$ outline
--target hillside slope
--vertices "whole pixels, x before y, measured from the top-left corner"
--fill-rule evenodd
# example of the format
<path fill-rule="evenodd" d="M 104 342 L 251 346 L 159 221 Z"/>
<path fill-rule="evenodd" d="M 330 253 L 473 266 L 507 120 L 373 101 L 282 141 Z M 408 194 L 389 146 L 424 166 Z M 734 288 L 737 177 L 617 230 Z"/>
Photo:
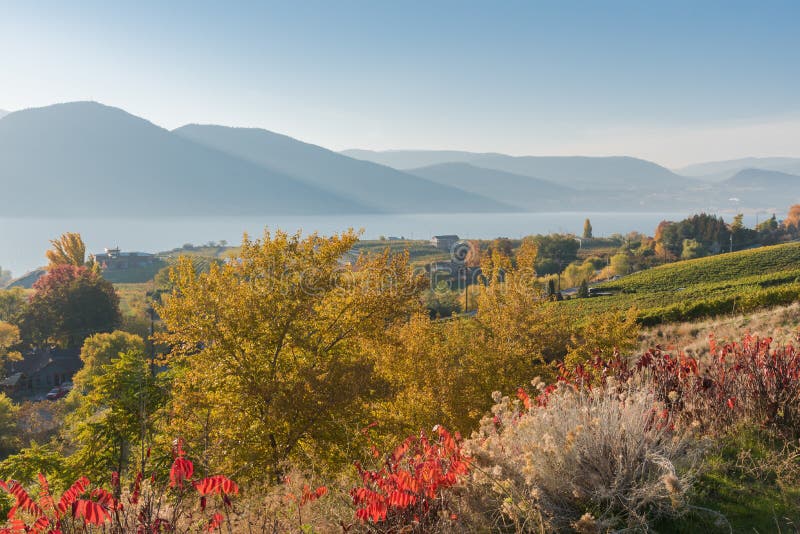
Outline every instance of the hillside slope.
<path fill-rule="evenodd" d="M 543 179 L 571 188 L 593 190 L 624 190 L 663 191 L 698 185 L 695 180 L 678 175 L 667 169 L 649 161 L 630 157 L 538 156 L 512 156 L 494 153 L 476 153 L 457 151 L 429 151 L 399 150 L 380 152 L 361 150 L 348 150 L 343 153 L 359 158 L 404 169 L 414 168 L 450 162 L 468 163 L 474 166 Z"/>
<path fill-rule="evenodd" d="M 655 324 L 750 311 L 767 306 L 787 304 L 800 300 L 800 243 L 790 243 L 672 263 L 639 272 L 598 286 L 602 291 L 611 292 L 610 296 L 564 301 L 564 305 L 578 307 L 585 316 L 612 309 L 627 310 L 633 307 L 637 309 L 640 322 L 644 324 Z"/>
<path fill-rule="evenodd" d="M 361 160 L 370 161 L 397 169 L 407 170 L 440 164 L 458 162 L 467 163 L 484 154 L 462 151 L 430 150 L 395 150 L 377 151 L 358 149 L 350 149 L 340 152 L 345 155 Z"/>
<path fill-rule="evenodd" d="M 800 189 L 800 176 L 778 171 L 752 168 L 748 168 L 740 171 L 723 182 L 724 186 L 761 189 L 784 188 Z"/>
<path fill-rule="evenodd" d="M 420 176 L 444 185 L 455 187 L 509 204 L 515 204 L 529 210 L 567 210 L 573 207 L 577 191 L 545 180 L 496 170 L 477 167 L 467 163 L 444 163 L 410 170 L 406 172 Z"/>
<path fill-rule="evenodd" d="M 341 196 L 346 196 L 366 205 L 374 206 L 385 212 L 448 212 L 471 211 L 495 212 L 512 210 L 512 204 L 498 202 L 484 196 L 446 185 L 375 163 L 354 159 L 318 146 L 302 142 L 287 136 L 261 129 L 247 128 L 234 128 L 211 125 L 189 125 L 173 130 L 177 135 L 269 169 L 274 169 Z"/>
<path fill-rule="evenodd" d="M 774 206 L 783 207 L 800 202 L 800 176 L 777 171 L 761 169 L 744 169 L 717 185 L 715 189 L 720 191 L 720 196 L 737 199 L 741 202 L 746 202 L 750 199 L 757 198 L 762 203 Z"/>
<path fill-rule="evenodd" d="M 792 174 L 800 174 L 800 158 L 788 157 L 751 157 L 738 159 L 699 163 L 674 170 L 678 174 L 715 181 L 722 181 L 745 169 L 753 168 L 784 172 Z"/>
<path fill-rule="evenodd" d="M 118 109 L 90 102 L 79 102 L 13 112 L 0 120 L 0 189 L 15 201 L 4 208 L 4 215 L 147 215 L 163 213 L 176 214 L 291 214 L 369 212 L 377 209 L 331 193 L 280 172 L 268 169 L 195 143 Z"/>

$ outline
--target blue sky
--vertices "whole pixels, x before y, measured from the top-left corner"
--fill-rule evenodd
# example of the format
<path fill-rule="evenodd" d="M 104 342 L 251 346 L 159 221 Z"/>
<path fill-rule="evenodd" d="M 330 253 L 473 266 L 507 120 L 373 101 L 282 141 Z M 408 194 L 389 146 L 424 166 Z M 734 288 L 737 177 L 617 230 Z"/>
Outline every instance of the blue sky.
<path fill-rule="evenodd" d="M 332 148 L 416 148 L 496 151 L 517 154 L 625 154 L 643 157 L 674 167 L 698 161 L 757 155 L 800 156 L 800 2 L 676 1 L 425 1 L 147 2 L 0 2 L 0 108 L 11 110 L 73 100 L 94 100 L 123 108 L 169 129 L 191 122 L 263 127 Z"/>

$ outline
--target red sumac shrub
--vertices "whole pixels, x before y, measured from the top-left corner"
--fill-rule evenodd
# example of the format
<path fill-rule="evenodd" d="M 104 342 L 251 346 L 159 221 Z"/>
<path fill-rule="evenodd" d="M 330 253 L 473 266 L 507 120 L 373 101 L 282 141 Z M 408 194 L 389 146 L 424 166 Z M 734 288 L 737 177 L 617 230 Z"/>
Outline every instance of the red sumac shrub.
<path fill-rule="evenodd" d="M 382 466 L 375 470 L 364 469 L 360 464 L 356 464 L 363 485 L 351 491 L 358 519 L 371 524 L 372 528 L 382 531 L 397 531 L 403 528 L 412 528 L 425 530 L 427 526 L 440 521 L 444 515 L 450 520 L 457 520 L 457 516 L 450 511 L 447 489 L 458 483 L 469 472 L 469 459 L 462 453 L 460 436 L 451 434 L 442 427 L 435 427 L 435 436 L 430 438 L 424 433 L 409 437 L 388 456 Z"/>

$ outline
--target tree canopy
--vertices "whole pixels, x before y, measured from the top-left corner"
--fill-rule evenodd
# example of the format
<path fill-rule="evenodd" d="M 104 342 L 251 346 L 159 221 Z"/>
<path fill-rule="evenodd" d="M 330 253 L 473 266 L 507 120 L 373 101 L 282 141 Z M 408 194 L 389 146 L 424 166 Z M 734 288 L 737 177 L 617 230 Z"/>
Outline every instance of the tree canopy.
<path fill-rule="evenodd" d="M 46 275 L 36 281 L 33 287 L 35 292 L 21 316 L 19 322 L 23 340 L 28 344 L 41 346 L 50 343 L 65 347 L 80 347 L 85 338 L 95 333 L 112 331 L 121 321 L 118 296 L 112 284 L 104 279 L 92 269 L 70 265 L 56 265 L 51 267 Z"/>
<path fill-rule="evenodd" d="M 57 239 L 50 241 L 52 245 L 52 249 L 46 251 L 46 256 L 49 262 L 49 267 L 64 265 L 70 265 L 80 267 L 87 265 L 86 251 L 86 247 L 80 234 L 67 232 Z"/>
<path fill-rule="evenodd" d="M 176 373 L 171 410 L 181 422 L 179 432 L 203 446 L 202 457 L 213 464 L 266 469 L 275 480 L 287 458 L 312 454 L 335 460 L 344 453 L 336 447 L 352 439 L 352 432 L 362 424 L 370 401 L 381 395 L 381 388 L 374 378 L 375 355 L 368 347 L 394 323 L 422 310 L 420 294 L 425 280 L 413 274 L 406 255 L 390 255 L 388 251 L 371 257 L 361 256 L 354 267 L 345 266 L 339 261 L 359 239 L 353 231 L 325 238 L 315 234 L 305 237 L 278 232 L 253 241 L 246 237 L 238 255 L 225 265 L 212 265 L 208 273 L 197 273 L 190 261 L 183 259 L 171 273 L 175 291 L 158 310 L 168 330 L 158 338 L 173 348 L 168 358 Z"/>

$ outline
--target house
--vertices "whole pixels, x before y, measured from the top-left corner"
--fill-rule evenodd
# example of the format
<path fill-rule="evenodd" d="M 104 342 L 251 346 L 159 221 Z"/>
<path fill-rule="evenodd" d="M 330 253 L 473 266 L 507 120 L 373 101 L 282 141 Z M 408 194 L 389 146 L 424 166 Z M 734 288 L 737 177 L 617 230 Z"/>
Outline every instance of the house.
<path fill-rule="evenodd" d="M 154 254 L 142 252 L 121 252 L 119 248 L 106 248 L 105 253 L 93 255 L 94 261 L 99 264 L 103 270 L 124 270 L 151 265 L 157 260 Z"/>
<path fill-rule="evenodd" d="M 22 361 L 10 362 L 7 366 L 7 377 L 0 382 L 0 390 L 15 399 L 41 398 L 52 388 L 70 381 L 83 364 L 80 355 L 79 349 L 67 349 L 49 348 L 47 349 L 37 349 L 25 354 Z"/>
<path fill-rule="evenodd" d="M 452 248 L 459 240 L 459 235 L 440 235 L 438 236 L 434 236 L 431 240 L 431 244 L 438 249 L 450 252 Z"/>
<path fill-rule="evenodd" d="M 360 256 L 360 252 L 352 248 L 350 251 L 344 253 L 338 260 L 339 265 L 345 267 L 352 267 L 356 265 L 358 261 Z"/>

